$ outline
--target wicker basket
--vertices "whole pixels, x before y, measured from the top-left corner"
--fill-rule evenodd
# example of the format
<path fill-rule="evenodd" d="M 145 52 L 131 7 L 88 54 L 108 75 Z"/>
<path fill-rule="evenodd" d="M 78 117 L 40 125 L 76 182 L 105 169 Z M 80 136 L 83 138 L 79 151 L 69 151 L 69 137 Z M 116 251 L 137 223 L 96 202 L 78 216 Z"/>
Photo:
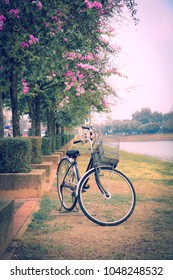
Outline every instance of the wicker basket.
<path fill-rule="evenodd" d="M 96 163 L 99 165 L 110 165 L 116 167 L 119 161 L 119 142 L 111 143 L 106 143 L 101 141 L 97 146 L 94 151 L 93 155 L 94 161 L 94 163 Z"/>

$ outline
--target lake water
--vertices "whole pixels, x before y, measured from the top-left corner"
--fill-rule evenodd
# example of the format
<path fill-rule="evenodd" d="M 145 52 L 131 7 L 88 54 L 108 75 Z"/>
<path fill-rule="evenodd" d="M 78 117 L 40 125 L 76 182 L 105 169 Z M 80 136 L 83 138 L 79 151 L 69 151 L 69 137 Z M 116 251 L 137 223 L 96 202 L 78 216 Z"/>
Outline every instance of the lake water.
<path fill-rule="evenodd" d="M 149 155 L 160 159 L 173 162 L 173 141 L 142 141 L 140 142 L 120 142 L 120 150 L 122 150 L 139 154 Z"/>

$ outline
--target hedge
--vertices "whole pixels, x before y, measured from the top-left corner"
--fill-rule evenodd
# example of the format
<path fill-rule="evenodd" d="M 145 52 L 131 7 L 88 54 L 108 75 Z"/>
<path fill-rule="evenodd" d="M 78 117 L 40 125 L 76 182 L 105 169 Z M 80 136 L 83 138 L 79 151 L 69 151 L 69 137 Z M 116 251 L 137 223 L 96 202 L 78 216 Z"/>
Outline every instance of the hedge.
<path fill-rule="evenodd" d="M 55 136 L 53 137 L 51 137 L 51 150 L 53 154 L 56 150 L 56 140 Z"/>
<path fill-rule="evenodd" d="M 31 171 L 31 165 L 30 167 L 31 159 L 31 143 L 29 139 L 25 138 L 19 138 L 15 137 L 17 138 L 0 138 L 0 173 L 26 173 Z"/>
<path fill-rule="evenodd" d="M 34 164 L 38 164 L 42 163 L 42 152 L 41 154 L 42 141 L 41 137 L 37 137 L 31 136 L 33 137 L 29 137 L 29 139 L 31 142 L 31 163 Z"/>
<path fill-rule="evenodd" d="M 52 141 L 51 137 L 42 137 L 42 144 L 41 149 L 42 155 L 51 155 L 52 153 Z"/>
<path fill-rule="evenodd" d="M 56 139 L 56 150 L 59 150 L 62 146 L 62 138 L 60 133 L 59 135 L 57 135 L 55 139 Z"/>

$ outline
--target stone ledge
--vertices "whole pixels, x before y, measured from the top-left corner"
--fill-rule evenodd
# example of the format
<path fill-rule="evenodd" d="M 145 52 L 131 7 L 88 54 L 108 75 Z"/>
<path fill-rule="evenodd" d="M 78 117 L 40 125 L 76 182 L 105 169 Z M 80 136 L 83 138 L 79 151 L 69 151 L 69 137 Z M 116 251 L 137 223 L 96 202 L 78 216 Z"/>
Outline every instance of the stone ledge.
<path fill-rule="evenodd" d="M 44 163 L 44 161 L 47 162 L 52 162 L 53 164 L 53 168 L 57 168 L 58 164 L 60 160 L 60 155 L 58 154 L 54 154 L 50 155 L 42 155 L 42 159 Z"/>
<path fill-rule="evenodd" d="M 11 242 L 13 238 L 13 234 L 14 216 L 14 200 L 12 200 L 0 199 L 0 260 Z"/>
<path fill-rule="evenodd" d="M 5 198 L 14 198 L 12 199 L 19 198 L 17 199 L 25 198 L 25 199 L 33 197 L 40 197 L 43 195 L 46 185 L 46 170 L 44 169 L 34 169 L 29 173 L 1 173 L 0 176 L 0 197 Z"/>
<path fill-rule="evenodd" d="M 55 176 L 54 172 L 55 173 L 53 169 L 53 163 L 51 162 L 43 162 L 40 164 L 33 164 L 31 165 L 32 169 L 45 169 L 46 171 L 46 182 L 48 183 L 53 181 L 55 177 Z"/>
<path fill-rule="evenodd" d="M 56 151 L 55 154 L 60 156 L 60 160 L 61 159 L 64 157 L 64 152 L 59 150 L 60 151 Z"/>

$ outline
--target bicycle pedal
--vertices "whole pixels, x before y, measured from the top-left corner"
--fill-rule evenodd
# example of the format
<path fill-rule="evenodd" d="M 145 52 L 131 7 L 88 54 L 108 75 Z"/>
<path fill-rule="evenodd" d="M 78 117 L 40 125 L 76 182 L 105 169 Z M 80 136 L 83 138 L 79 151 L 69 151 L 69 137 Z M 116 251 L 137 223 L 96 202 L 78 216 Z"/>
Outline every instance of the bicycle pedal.
<path fill-rule="evenodd" d="M 82 191 L 83 193 L 87 191 L 90 187 L 90 185 L 87 185 L 83 187 Z"/>
<path fill-rule="evenodd" d="M 85 189 L 86 189 L 86 190 L 90 188 L 90 185 L 86 185 L 82 188 Z"/>

